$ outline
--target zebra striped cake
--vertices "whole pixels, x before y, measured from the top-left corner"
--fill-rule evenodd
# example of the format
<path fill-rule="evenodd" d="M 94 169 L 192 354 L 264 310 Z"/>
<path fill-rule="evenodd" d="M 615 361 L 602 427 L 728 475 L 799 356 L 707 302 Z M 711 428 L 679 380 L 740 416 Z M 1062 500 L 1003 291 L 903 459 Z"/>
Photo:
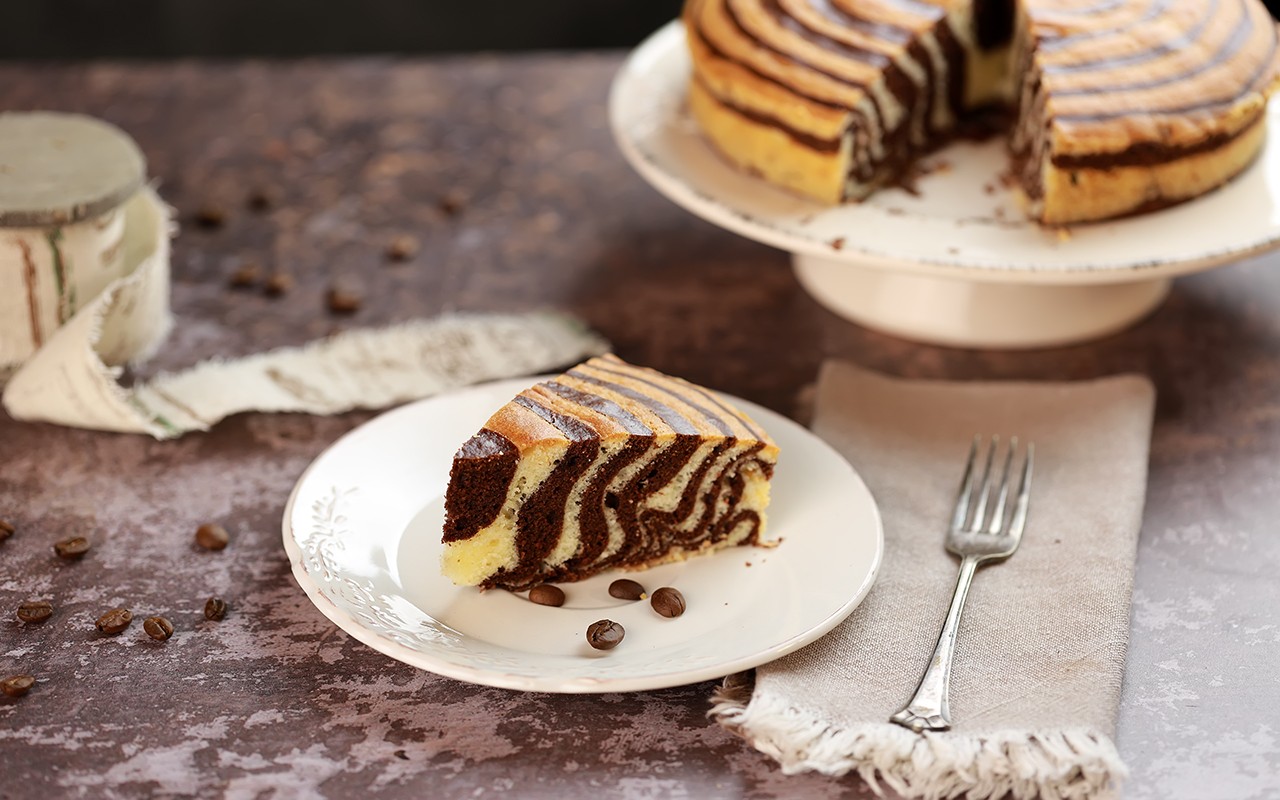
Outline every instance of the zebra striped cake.
<path fill-rule="evenodd" d="M 611 568 L 642 568 L 729 546 L 761 542 L 777 447 L 758 425 L 719 396 L 690 383 L 607 355 L 592 359 L 551 380 L 525 390 L 499 410 L 455 455 L 446 496 L 443 573 L 457 584 L 520 590 L 542 582 L 578 580 Z"/>
<path fill-rule="evenodd" d="M 831 203 L 858 200 L 903 176 L 921 154 L 945 141 L 977 108 L 1006 107 L 1014 117 L 1010 137 L 1013 165 L 1030 216 L 1049 225 L 1088 221 L 1137 212 L 1199 196 L 1235 176 L 1257 155 L 1263 142 L 1266 100 L 1277 84 L 1277 28 L 1260 0 L 687 0 L 683 14 L 693 66 L 688 105 L 708 138 L 729 160 L 791 190 Z"/>

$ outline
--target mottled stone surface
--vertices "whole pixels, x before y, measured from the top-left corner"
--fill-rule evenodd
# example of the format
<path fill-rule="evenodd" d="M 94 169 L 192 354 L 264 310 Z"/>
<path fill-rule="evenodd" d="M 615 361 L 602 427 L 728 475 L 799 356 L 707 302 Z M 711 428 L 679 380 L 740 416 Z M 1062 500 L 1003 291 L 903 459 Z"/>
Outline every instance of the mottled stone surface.
<path fill-rule="evenodd" d="M 824 356 L 837 356 L 899 375 L 967 378 L 1080 378 L 1131 370 L 1150 374 L 1161 392 L 1118 746 L 1134 772 L 1125 797 L 1161 799 L 1270 798 L 1280 795 L 1280 730 L 1269 712 L 1280 703 L 1280 468 L 1280 258 L 1258 260 L 1179 281 L 1169 302 L 1140 327 L 1093 345 L 1022 354 L 952 351 L 912 345 L 858 329 L 825 312 L 803 293 L 780 254 L 700 222 L 658 196 L 629 171 L 610 141 L 603 107 L 617 56 L 228 64 L 0 66 L 0 107 L 76 109 L 108 118 L 136 135 L 163 194 L 187 220 L 206 202 L 222 205 L 229 221 L 213 232 L 188 223 L 175 245 L 173 299 L 180 326 L 145 373 L 311 339 L 342 326 L 381 323 L 459 309 L 562 308 L 582 315 L 613 341 L 621 355 L 796 414 Z M 311 458 L 370 414 L 333 417 L 243 415 L 175 443 L 17 423 L 0 416 L 0 512 L 19 532 L 0 548 L 0 673 L 31 672 L 40 679 L 27 698 L 0 700 L 0 798 L 123 797 L 194 793 L 235 797 L 425 797 L 448 796 L 850 798 L 866 794 L 855 779 L 781 775 L 771 762 L 705 718 L 712 683 L 656 692 L 586 697 L 523 694 L 467 685 L 414 670 L 358 644 L 322 618 L 294 583 L 280 542 L 279 521 L 289 489 Z M 225 288 L 229 273 L 247 261 L 292 273 L 298 285 L 281 299 Z M 360 288 L 365 304 L 351 317 L 330 317 L 323 294 L 335 279 Z M 227 526 L 233 541 L 223 552 L 202 552 L 191 543 L 196 526 L 211 519 Z M 132 608 L 136 622 L 120 637 L 101 637 L 92 620 L 119 603 Z M 58 610 L 44 625 L 21 627 L 12 612 L 28 598 L 49 598 Z M 406 264 L 388 265 L 382 251 L 402 231 L 418 236 L 422 251 Z M 87 534 L 94 549 L 77 564 L 55 559 L 52 541 Z M 178 632 L 165 644 L 144 637 L 142 617 L 169 616 Z M 231 606 L 224 622 L 206 622 L 200 610 L 213 593 Z M 267 212 L 249 212 L 244 201 L 259 186 L 280 200 Z M 453 193 L 465 199 L 459 214 L 446 214 L 438 201 Z"/>

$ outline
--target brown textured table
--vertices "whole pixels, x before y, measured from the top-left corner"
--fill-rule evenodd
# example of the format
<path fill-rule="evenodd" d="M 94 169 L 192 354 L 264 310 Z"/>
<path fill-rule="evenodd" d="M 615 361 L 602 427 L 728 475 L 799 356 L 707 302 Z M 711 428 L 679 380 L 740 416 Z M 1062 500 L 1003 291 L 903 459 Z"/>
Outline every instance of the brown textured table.
<path fill-rule="evenodd" d="M 174 249 L 173 302 L 180 326 L 143 374 L 315 338 L 339 327 L 424 317 L 446 310 L 518 310 L 549 305 L 579 314 L 612 340 L 621 355 L 795 414 L 823 358 L 837 356 L 899 375 L 967 378 L 1080 378 L 1129 370 L 1149 374 L 1161 392 L 1118 746 L 1134 771 L 1126 797 L 1267 798 L 1280 791 L 1280 735 L 1262 712 L 1280 703 L 1280 544 L 1276 460 L 1280 422 L 1280 260 L 1259 260 L 1181 281 L 1155 316 L 1127 333 L 1087 346 L 1023 354 L 952 351 L 907 344 L 857 328 L 822 310 L 798 287 L 782 254 L 704 224 L 662 199 L 627 168 L 611 143 L 604 111 L 607 86 L 619 56 L 556 56 L 235 64 L 0 66 L 0 109 L 75 109 L 113 120 L 138 138 L 162 193 L 186 221 Z M 477 687 L 423 673 L 379 655 L 340 632 L 314 609 L 293 581 L 280 541 L 280 514 L 293 481 L 326 444 L 372 415 L 358 412 L 334 418 L 248 414 L 174 442 L 0 421 L 0 514 L 19 529 L 0 549 L 0 673 L 35 673 L 40 681 L 25 699 L 0 699 L 0 799 L 202 794 L 236 797 L 533 797 L 855 797 L 866 791 L 853 779 L 782 775 L 771 762 L 705 718 L 713 683 L 628 695 L 550 696 Z M 121 637 L 99 637 L 92 619 L 115 604 L 171 617 L 178 631 L 165 645 L 146 640 L 138 623 Z M 298 286 L 281 299 L 225 288 L 228 275 L 245 261 L 292 273 Z M 323 293 L 332 281 L 347 282 L 365 296 L 361 311 L 341 320 L 326 312 Z M 200 552 L 190 543 L 197 524 L 223 521 L 233 542 L 221 553 Z M 45 625 L 20 627 L 12 610 L 29 596 L 50 598 L 58 611 Z M 407 264 L 386 264 L 384 244 L 401 231 L 416 234 L 423 250 Z M 49 545 L 73 533 L 89 536 L 94 548 L 81 563 L 58 562 Z M 226 210 L 226 225 L 209 231 L 189 221 L 207 203 Z M 231 605 L 225 622 L 204 622 L 200 609 L 213 593 Z M 247 210 L 245 197 L 263 186 L 279 201 L 264 213 Z M 456 214 L 441 210 L 443 197 L 461 198 Z"/>

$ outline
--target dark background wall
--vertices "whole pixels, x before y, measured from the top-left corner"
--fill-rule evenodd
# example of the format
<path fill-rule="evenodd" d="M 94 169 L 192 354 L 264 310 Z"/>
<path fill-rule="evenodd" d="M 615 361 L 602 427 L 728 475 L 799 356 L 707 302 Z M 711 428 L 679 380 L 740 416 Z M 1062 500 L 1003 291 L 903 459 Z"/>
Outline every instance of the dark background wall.
<path fill-rule="evenodd" d="M 419 53 L 491 50 L 608 48 L 632 46 L 680 12 L 681 0 L 0 0 L 0 58 L 33 58 L 224 56 L 287 56 L 359 53 Z"/>
<path fill-rule="evenodd" d="M 0 58 L 158 58 L 192 56 L 289 56 L 364 53 L 426 53 L 495 50 L 613 48 L 631 47 L 678 13 L 682 0 L 0 0 Z M 1280 0 L 1265 0 L 1274 14 L 1280 13 Z"/>

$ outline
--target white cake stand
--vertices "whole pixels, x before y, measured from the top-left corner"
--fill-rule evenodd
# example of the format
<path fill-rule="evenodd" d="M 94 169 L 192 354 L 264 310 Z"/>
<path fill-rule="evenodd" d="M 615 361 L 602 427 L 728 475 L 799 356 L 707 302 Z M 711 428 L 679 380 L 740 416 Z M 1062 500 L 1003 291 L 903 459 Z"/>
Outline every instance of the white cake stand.
<path fill-rule="evenodd" d="M 964 347 L 1033 348 L 1088 340 L 1123 329 L 1153 311 L 1167 295 L 1172 277 L 1226 264 L 1280 246 L 1280 142 L 1272 135 L 1261 158 L 1232 183 L 1195 201 L 1147 215 L 1061 230 L 1046 229 L 1024 219 L 1013 193 L 999 181 L 1008 164 L 1002 141 L 958 143 L 926 159 L 916 196 L 901 189 L 883 190 L 864 203 L 830 207 L 803 200 L 731 167 L 711 149 L 688 114 L 685 99 L 690 66 L 680 22 L 662 28 L 634 51 L 614 81 L 610 102 L 611 125 L 622 152 L 639 173 L 667 197 L 700 217 L 747 237 L 790 251 L 799 280 L 820 303 L 846 318 L 869 327 L 919 341 Z M 1280 126 L 1280 104 L 1269 108 L 1271 131 Z"/>

